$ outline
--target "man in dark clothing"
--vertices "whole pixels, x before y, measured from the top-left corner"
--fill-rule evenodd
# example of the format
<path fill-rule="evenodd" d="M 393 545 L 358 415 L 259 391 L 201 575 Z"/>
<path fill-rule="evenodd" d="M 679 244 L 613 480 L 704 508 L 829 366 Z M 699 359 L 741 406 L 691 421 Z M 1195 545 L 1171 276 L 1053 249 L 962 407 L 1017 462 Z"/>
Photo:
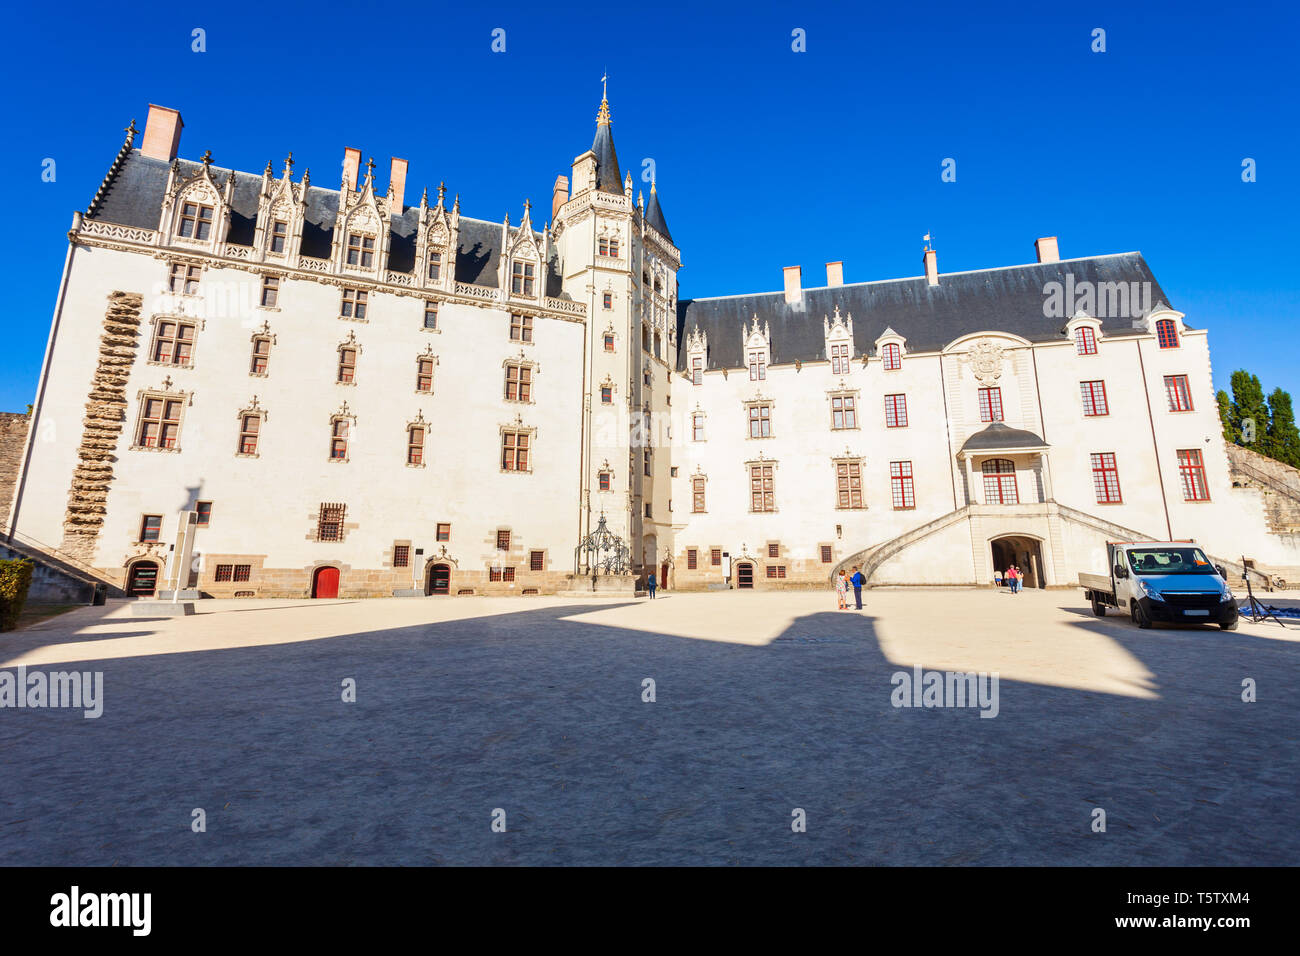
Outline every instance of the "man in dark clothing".
<path fill-rule="evenodd" d="M 649 598 L 655 599 L 657 583 L 655 574 L 652 571 L 648 577 L 648 584 Z"/>
<path fill-rule="evenodd" d="M 853 589 L 856 607 L 859 610 L 863 609 L 862 598 L 862 588 L 865 583 L 865 578 L 862 574 L 858 566 L 854 566 L 850 579 Z"/>

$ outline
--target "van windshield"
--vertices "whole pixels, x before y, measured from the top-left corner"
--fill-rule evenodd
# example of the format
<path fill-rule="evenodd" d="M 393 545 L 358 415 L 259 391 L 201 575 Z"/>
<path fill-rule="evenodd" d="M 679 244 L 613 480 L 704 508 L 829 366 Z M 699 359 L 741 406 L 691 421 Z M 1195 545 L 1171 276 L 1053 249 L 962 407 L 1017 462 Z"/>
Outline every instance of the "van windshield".
<path fill-rule="evenodd" d="M 1137 575 L 1190 574 L 1203 574 L 1212 575 L 1217 573 L 1207 557 L 1201 549 L 1194 547 L 1154 547 L 1127 550 L 1130 567 Z"/>

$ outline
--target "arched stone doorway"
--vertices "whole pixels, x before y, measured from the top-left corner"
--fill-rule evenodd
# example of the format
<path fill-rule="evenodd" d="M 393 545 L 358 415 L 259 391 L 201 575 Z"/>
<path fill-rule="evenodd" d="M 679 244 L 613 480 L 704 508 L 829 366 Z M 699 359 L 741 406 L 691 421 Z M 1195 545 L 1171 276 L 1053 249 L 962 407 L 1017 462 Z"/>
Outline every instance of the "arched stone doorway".
<path fill-rule="evenodd" d="M 159 565 L 156 561 L 142 560 L 131 565 L 128 571 L 126 590 L 127 595 L 131 597 L 152 597 L 156 595 Z"/>
<path fill-rule="evenodd" d="M 1027 589 L 1032 588 L 1046 588 L 1046 583 L 1042 557 L 1041 542 L 1038 538 L 1026 535 L 1009 535 L 991 539 L 990 544 L 993 570 L 1005 573 L 1010 565 L 1015 564 L 1024 575 L 1023 587 Z"/>
<path fill-rule="evenodd" d="M 430 563 L 426 571 L 425 595 L 448 595 L 450 591 L 450 577 L 451 569 L 448 563 Z"/>
<path fill-rule="evenodd" d="M 317 568 L 313 573 L 311 598 L 327 599 L 338 597 L 339 589 L 339 568 L 332 566 L 323 566 Z"/>
<path fill-rule="evenodd" d="M 744 589 L 753 589 L 753 572 L 754 566 L 751 562 L 745 561 L 741 561 L 736 564 L 737 587 Z"/>

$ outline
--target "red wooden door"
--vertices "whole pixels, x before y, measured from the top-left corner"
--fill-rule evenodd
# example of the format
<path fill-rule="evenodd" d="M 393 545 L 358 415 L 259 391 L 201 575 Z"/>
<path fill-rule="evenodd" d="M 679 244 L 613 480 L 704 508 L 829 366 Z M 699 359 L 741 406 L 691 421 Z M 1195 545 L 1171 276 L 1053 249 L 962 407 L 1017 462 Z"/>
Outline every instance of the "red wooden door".
<path fill-rule="evenodd" d="M 315 570 L 312 593 L 312 598 L 338 598 L 339 570 L 335 567 L 322 567 Z"/>

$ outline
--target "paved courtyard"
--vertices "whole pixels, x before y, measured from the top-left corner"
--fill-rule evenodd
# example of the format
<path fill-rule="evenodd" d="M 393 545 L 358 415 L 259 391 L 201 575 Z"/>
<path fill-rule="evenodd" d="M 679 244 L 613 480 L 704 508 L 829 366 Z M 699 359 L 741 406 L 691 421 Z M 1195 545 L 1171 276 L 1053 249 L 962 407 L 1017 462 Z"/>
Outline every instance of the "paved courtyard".
<path fill-rule="evenodd" d="M 368 864 L 1144 864 L 1296 864 L 1300 857 L 1295 811 L 1300 762 L 1300 630 L 1244 623 L 1238 633 L 1205 628 L 1138 630 L 1117 614 L 1096 620 L 1076 592 L 877 590 L 862 612 L 837 612 L 829 593 L 669 593 L 657 601 L 597 602 L 555 598 L 452 598 L 355 601 L 204 601 L 191 618 L 133 618 L 124 604 L 82 609 L 0 638 L 0 669 L 103 671 L 103 715 L 86 720 L 80 710 L 0 709 L 0 863 L 101 865 Z M 998 714 L 987 720 L 974 708 L 895 708 L 890 675 L 915 668 L 999 673 Z M 1257 682 L 1258 703 L 1240 700 L 1245 678 Z M 791 832 L 793 809 L 806 811 L 807 833 Z M 1091 832 L 1094 807 L 1106 812 L 1106 833 Z M 195 807 L 206 812 L 206 833 L 190 831 Z M 356 702 L 341 700 L 347 678 L 356 680 Z M 506 833 L 490 827 L 497 807 L 505 811 Z M 655 681 L 655 702 L 642 702 L 645 678 Z"/>

